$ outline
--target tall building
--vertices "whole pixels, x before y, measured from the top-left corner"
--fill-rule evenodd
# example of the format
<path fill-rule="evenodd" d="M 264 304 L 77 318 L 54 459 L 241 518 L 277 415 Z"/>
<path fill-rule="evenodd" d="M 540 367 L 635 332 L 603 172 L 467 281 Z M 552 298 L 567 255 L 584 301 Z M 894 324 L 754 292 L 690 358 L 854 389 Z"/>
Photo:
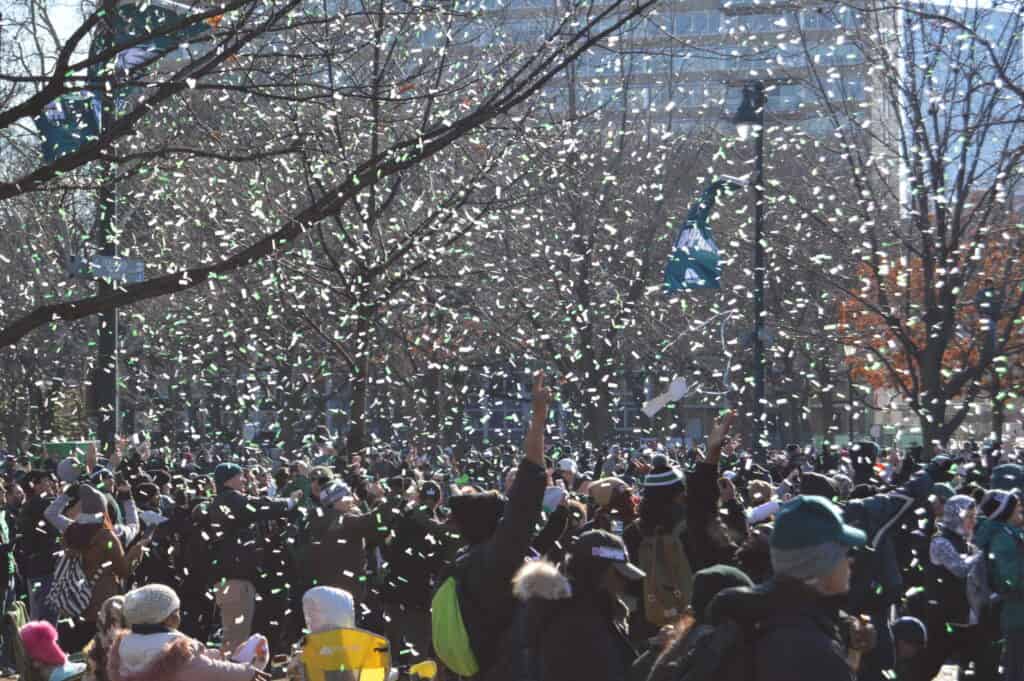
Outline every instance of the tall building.
<path fill-rule="evenodd" d="M 743 83 L 760 79 L 767 84 L 768 116 L 775 122 L 794 122 L 810 132 L 823 133 L 832 130 L 832 123 L 822 118 L 822 100 L 862 104 L 868 109 L 864 58 L 858 45 L 848 37 L 860 27 L 860 13 L 846 6 L 816 4 L 794 0 L 695 0 L 660 3 L 650 15 L 633 21 L 617 35 L 581 56 L 560 89 L 549 94 L 565 105 L 565 88 L 574 88 L 575 106 L 581 113 L 601 108 L 638 114 L 653 114 L 682 126 L 716 123 L 739 106 Z M 534 5 L 525 10 L 514 4 L 501 15 L 510 18 L 505 30 L 517 41 L 542 28 L 543 10 Z M 610 16 L 597 26 L 597 30 L 614 22 Z"/>

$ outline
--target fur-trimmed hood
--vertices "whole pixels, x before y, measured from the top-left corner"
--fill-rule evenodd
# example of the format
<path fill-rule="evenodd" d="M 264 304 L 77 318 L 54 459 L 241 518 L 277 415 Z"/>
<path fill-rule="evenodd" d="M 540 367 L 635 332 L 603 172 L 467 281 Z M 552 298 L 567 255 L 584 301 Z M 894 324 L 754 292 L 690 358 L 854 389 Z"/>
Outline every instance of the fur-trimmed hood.
<path fill-rule="evenodd" d="M 190 662 L 197 652 L 193 640 L 178 632 L 173 632 L 142 635 L 124 631 L 117 635 L 109 653 L 107 666 L 108 676 L 111 681 L 175 681 L 183 667 Z"/>
<path fill-rule="evenodd" d="M 550 601 L 569 599 L 572 595 L 572 587 L 568 579 L 550 562 L 539 560 L 526 563 L 516 574 L 513 579 L 513 593 L 517 599 L 524 602 L 534 599 L 540 599 Z"/>

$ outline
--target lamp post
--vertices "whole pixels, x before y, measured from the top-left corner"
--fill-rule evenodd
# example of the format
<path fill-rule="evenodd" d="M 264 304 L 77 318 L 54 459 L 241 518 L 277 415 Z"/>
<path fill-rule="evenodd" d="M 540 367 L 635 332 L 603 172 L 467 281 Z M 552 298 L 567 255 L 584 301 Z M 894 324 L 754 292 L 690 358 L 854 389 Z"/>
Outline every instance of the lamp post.
<path fill-rule="evenodd" d="M 765 383 L 763 335 L 764 323 L 764 295 L 765 257 L 763 241 L 764 195 L 763 175 L 765 92 L 764 82 L 754 81 L 744 86 L 742 101 L 734 117 L 738 135 L 741 140 L 746 140 L 753 136 L 755 151 L 755 167 L 752 185 L 754 208 L 754 328 L 753 341 L 754 363 L 754 396 L 753 443 L 755 452 L 762 452 L 761 438 L 765 427 Z"/>

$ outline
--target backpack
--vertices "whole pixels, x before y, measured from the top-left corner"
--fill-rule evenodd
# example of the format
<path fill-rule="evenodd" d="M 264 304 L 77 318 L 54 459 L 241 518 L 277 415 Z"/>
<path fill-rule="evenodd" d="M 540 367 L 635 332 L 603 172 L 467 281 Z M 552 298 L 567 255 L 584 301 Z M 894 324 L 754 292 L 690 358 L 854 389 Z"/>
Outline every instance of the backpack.
<path fill-rule="evenodd" d="M 987 546 L 969 567 L 966 579 L 967 600 L 970 606 L 972 623 L 976 617 L 979 622 L 986 608 L 997 605 L 1004 597 L 992 589 L 990 579 L 990 567 Z"/>
<path fill-rule="evenodd" d="M 469 634 L 464 622 L 460 600 L 463 591 L 459 586 L 466 563 L 465 556 L 462 556 L 440 580 L 431 602 L 431 618 L 432 640 L 436 655 L 446 667 L 460 676 L 467 677 L 475 676 L 480 670 L 479 662 L 473 650 Z"/>
<path fill-rule="evenodd" d="M 682 524 L 675 526 L 672 532 L 662 532 L 660 527 L 650 534 L 643 535 L 639 550 L 639 566 L 646 574 L 643 583 L 644 612 L 647 622 L 658 627 L 677 621 L 689 604 L 692 591 L 692 571 L 680 537 Z"/>
<path fill-rule="evenodd" d="M 679 662 L 673 662 L 672 675 L 667 677 L 651 675 L 651 679 L 669 678 L 673 681 L 755 681 L 757 675 L 755 667 L 756 657 L 755 644 L 759 638 L 777 628 L 804 621 L 804 617 L 781 614 L 754 622 L 738 622 L 733 619 L 725 619 L 716 625 L 696 634 L 698 638 Z M 811 618 L 815 625 L 831 637 L 833 628 L 828 622 L 815 618 Z"/>
<path fill-rule="evenodd" d="M 679 659 L 674 659 L 653 670 L 650 679 L 660 681 L 750 681 L 754 678 L 753 669 L 754 654 L 751 636 L 734 620 L 728 619 L 714 627 L 706 626 L 692 632 L 696 639 L 685 654 Z"/>
<path fill-rule="evenodd" d="M 46 597 L 46 604 L 63 617 L 77 618 L 87 609 L 91 601 L 94 584 L 100 577 L 103 567 L 98 567 L 90 579 L 85 573 L 84 565 L 81 555 L 66 548 L 57 563 L 51 587 Z"/>

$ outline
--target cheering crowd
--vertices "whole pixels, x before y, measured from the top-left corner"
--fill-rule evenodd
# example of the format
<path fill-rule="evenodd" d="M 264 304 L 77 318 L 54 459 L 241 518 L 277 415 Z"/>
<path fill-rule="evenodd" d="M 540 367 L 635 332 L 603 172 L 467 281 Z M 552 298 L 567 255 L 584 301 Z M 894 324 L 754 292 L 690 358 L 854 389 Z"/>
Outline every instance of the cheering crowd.
<path fill-rule="evenodd" d="M 958 665 L 963 678 L 1024 680 L 1024 468 L 1011 452 L 971 447 L 925 456 L 921 449 L 886 451 L 869 442 L 818 451 L 798 447 L 753 454 L 729 438 L 734 415 L 726 412 L 702 448 L 606 449 L 573 453 L 546 449 L 543 431 L 551 397 L 540 374 L 533 386 L 532 416 L 521 458 L 513 449 L 460 453 L 375 450 L 347 456 L 324 444 L 315 459 L 236 456 L 232 451 L 157 451 L 123 442 L 111 458 L 49 462 L 12 454 L 4 463 L 0 523 L 6 621 L 2 665 L 43 681 L 240 681 L 277 676 L 314 681 L 359 678 L 358 670 L 321 659 L 309 643 L 368 631 L 384 642 L 394 674 L 425 658 L 440 662 L 439 678 L 520 681 L 733 681 L 930 680 L 946 665 Z M 19 602 L 31 622 L 17 621 Z"/>

